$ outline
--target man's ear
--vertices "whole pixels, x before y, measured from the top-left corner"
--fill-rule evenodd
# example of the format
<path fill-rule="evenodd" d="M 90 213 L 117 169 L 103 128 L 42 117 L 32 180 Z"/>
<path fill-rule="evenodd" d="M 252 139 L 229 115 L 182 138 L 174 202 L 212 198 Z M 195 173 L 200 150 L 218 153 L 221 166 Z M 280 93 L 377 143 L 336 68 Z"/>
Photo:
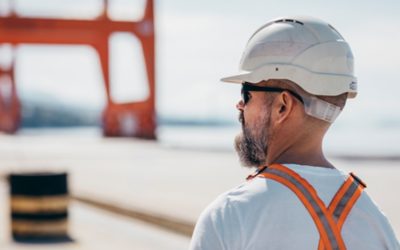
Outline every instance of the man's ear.
<path fill-rule="evenodd" d="M 288 92 L 284 91 L 277 96 L 275 100 L 274 106 L 275 118 L 276 123 L 281 123 L 285 121 L 289 116 L 292 111 L 293 105 L 293 99 L 291 95 Z"/>

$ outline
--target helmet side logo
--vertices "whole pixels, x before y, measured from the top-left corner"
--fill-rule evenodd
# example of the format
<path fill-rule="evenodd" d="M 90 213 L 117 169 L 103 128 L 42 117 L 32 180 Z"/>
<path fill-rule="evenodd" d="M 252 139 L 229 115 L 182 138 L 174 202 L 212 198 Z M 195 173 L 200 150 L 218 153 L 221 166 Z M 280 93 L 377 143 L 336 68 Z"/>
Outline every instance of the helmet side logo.
<path fill-rule="evenodd" d="M 351 82 L 349 85 L 349 88 L 352 90 L 357 90 L 357 82 L 353 82 L 355 81 Z"/>

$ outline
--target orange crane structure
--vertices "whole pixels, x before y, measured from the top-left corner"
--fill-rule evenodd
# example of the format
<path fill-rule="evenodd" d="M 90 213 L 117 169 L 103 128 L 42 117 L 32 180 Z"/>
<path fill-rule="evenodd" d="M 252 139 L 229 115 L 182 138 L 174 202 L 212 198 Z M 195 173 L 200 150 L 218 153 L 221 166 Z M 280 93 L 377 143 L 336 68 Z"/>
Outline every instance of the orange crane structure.
<path fill-rule="evenodd" d="M 98 55 L 100 60 L 107 98 L 107 103 L 102 115 L 103 132 L 104 136 L 129 136 L 150 139 L 155 139 L 156 122 L 155 105 L 155 40 L 154 17 L 154 5 L 153 0 L 147 0 L 143 17 L 140 21 L 116 21 L 109 18 L 107 12 L 108 4 L 105 0 L 103 13 L 95 19 L 87 20 L 20 17 L 13 13 L 4 17 L 0 17 L 0 44 L 10 44 L 15 47 L 21 44 L 82 45 L 88 45 L 94 48 Z M 149 95 L 146 100 L 137 102 L 117 103 L 112 100 L 110 88 L 109 43 L 109 37 L 114 32 L 128 32 L 136 36 L 140 42 L 144 57 L 144 62 L 148 83 Z M 17 132 L 20 122 L 21 110 L 14 79 L 14 61 L 11 66 L 5 69 L 0 69 L 0 131 L 12 133 Z"/>

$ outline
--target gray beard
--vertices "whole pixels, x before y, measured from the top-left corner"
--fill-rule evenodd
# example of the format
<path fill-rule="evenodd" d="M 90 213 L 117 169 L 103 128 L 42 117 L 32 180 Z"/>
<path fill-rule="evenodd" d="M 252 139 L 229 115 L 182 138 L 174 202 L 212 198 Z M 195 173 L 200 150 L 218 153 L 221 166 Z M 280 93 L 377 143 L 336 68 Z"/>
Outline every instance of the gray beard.
<path fill-rule="evenodd" d="M 242 124 L 242 133 L 235 137 L 235 148 L 238 154 L 240 161 L 243 166 L 250 167 L 258 167 L 265 164 L 267 155 L 269 134 L 267 130 L 268 130 L 270 122 L 270 116 L 266 114 L 260 120 L 254 127 L 253 129 L 246 127 L 243 115 L 243 113 L 240 113 L 239 120 Z"/>

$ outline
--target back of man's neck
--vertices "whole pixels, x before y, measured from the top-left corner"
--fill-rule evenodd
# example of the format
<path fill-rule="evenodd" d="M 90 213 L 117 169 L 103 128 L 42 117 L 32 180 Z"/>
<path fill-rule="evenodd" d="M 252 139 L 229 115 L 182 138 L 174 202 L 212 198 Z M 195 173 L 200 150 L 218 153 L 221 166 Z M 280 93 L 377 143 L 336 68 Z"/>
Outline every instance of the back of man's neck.
<path fill-rule="evenodd" d="M 330 168 L 335 168 L 325 157 L 322 151 L 322 147 L 319 145 L 312 147 L 311 148 L 309 144 L 308 147 L 298 147 L 294 146 L 283 149 L 280 153 L 276 152 L 275 155 L 273 151 L 267 154 L 267 159 L 266 161 L 267 165 L 275 163 L 291 163 L 295 164 L 312 166 Z"/>

